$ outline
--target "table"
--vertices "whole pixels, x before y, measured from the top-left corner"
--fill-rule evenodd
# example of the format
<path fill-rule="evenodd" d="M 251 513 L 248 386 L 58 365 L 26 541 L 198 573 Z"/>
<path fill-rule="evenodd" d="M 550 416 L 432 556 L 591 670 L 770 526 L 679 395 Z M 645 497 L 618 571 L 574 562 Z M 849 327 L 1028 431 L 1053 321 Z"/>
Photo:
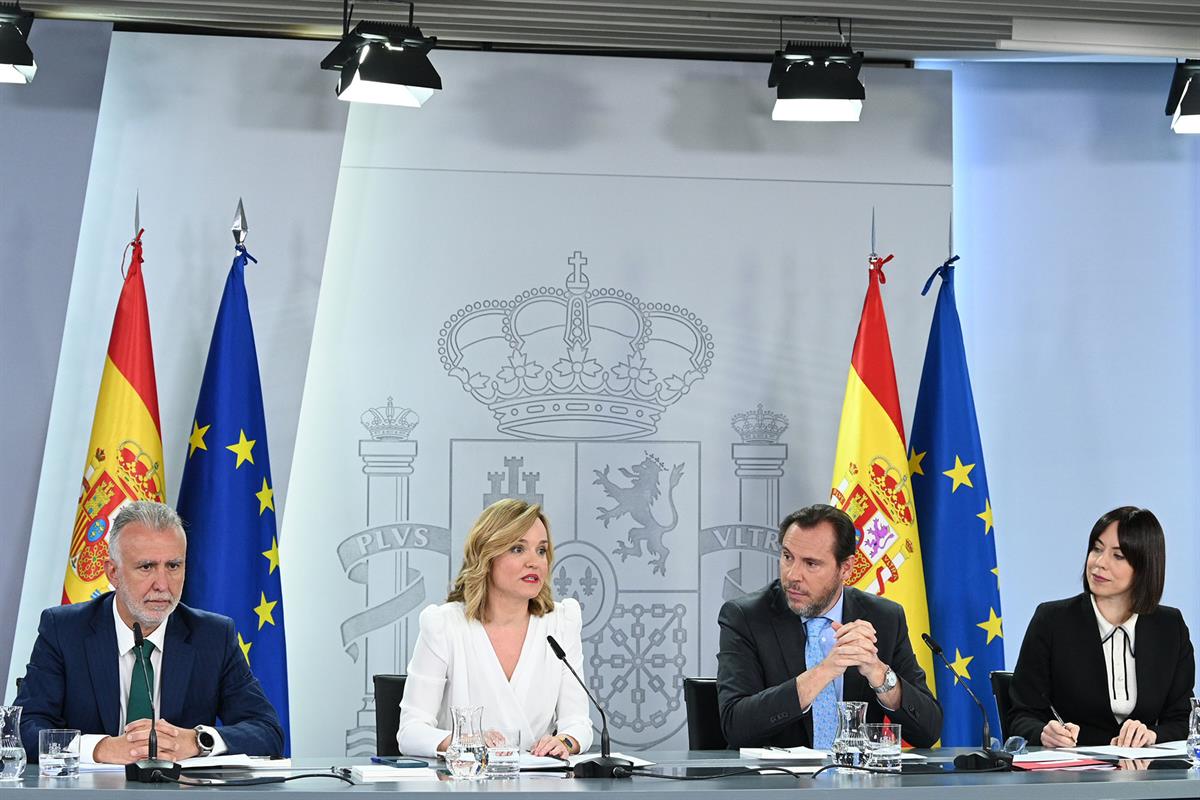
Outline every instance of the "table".
<path fill-rule="evenodd" d="M 275 785 L 205 789 L 189 787 L 185 791 L 235 800 L 263 800 L 263 792 L 303 793 L 305 800 L 331 800 L 349 794 L 403 791 L 407 800 L 448 800 L 448 793 L 537 795 L 540 800 L 585 800 L 585 795 L 603 794 L 604 800 L 647 800 L 660 795 L 699 800 L 794 800 L 798 791 L 804 800 L 879 800 L 883 798 L 950 800 L 1095 800 L 1159 800 L 1200 797 L 1200 770 L 1165 770 L 1084 772 L 1058 771 L 928 775 L 884 775 L 830 772 L 817 776 L 751 775 L 699 781 L 674 781 L 642 777 L 620 780 L 579 780 L 571 778 L 532 777 L 509 781 L 411 781 L 350 786 L 332 779 L 310 779 Z M 23 783 L 0 785 L 0 800 L 81 800 L 80 791 L 90 792 L 89 800 L 136 800 L 136 793 L 181 791 L 171 784 L 127 784 L 121 772 L 84 773 L 77 780 L 39 779 L 35 765 L 29 766 Z M 729 767 L 786 763 L 739 759 L 737 752 L 655 752 L 637 753 L 660 766 Z M 327 771 L 331 765 L 365 764 L 365 759 L 295 759 L 294 771 Z M 922 751 L 934 762 L 948 761 L 961 750 Z"/>

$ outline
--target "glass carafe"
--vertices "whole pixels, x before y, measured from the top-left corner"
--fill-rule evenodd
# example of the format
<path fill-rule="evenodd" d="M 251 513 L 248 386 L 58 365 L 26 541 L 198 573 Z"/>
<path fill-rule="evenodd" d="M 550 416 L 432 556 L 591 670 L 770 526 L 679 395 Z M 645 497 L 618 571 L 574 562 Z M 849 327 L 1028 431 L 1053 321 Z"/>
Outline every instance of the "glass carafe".
<path fill-rule="evenodd" d="M 20 733 L 21 706 L 0 706 L 0 782 L 22 780 L 26 765 L 26 755 Z"/>
<path fill-rule="evenodd" d="M 837 705 L 838 725 L 832 747 L 833 762 L 840 766 L 860 766 L 862 760 L 863 742 L 862 725 L 866 722 L 867 703 L 860 701 L 839 701 Z"/>
<path fill-rule="evenodd" d="M 484 765 L 486 750 L 482 728 L 483 706 L 460 706 L 450 708 L 452 723 L 451 739 L 446 751 L 446 762 L 451 773 L 455 778 L 471 779 L 481 777 Z"/>
<path fill-rule="evenodd" d="M 1190 715 L 1186 741 L 1188 753 L 1194 767 L 1200 768 L 1200 698 L 1192 698 Z"/>

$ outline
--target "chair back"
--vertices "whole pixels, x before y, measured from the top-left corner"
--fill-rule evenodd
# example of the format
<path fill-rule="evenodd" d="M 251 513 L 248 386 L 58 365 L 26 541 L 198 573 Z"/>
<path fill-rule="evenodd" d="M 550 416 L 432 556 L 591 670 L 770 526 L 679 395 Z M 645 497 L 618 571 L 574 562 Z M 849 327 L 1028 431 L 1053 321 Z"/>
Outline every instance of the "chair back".
<path fill-rule="evenodd" d="M 709 677 L 685 677 L 683 684 L 690 750 L 728 750 L 728 745 L 722 730 L 717 693 L 716 679 Z"/>
<path fill-rule="evenodd" d="M 377 674 L 373 676 L 375 702 L 376 732 L 376 754 L 380 756 L 401 756 L 397 740 L 400 712 L 400 705 L 404 692 L 407 675 L 400 674 Z"/>
<path fill-rule="evenodd" d="M 1012 707 L 1010 688 L 1014 672 L 997 670 L 990 672 L 990 680 L 997 709 L 998 718 L 1001 726 L 1000 739 L 1002 744 L 1007 737 L 1010 726 L 1010 718 Z"/>

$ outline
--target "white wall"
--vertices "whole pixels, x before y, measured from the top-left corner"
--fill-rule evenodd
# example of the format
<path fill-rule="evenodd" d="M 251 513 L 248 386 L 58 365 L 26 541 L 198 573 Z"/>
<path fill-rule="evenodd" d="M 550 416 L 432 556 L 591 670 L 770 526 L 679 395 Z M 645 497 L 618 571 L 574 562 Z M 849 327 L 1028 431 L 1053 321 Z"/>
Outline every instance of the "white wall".
<path fill-rule="evenodd" d="M 13 677 L 22 674 L 41 609 L 59 602 L 78 490 L 101 371 L 121 283 L 120 258 L 131 235 L 135 195 L 140 191 L 147 291 L 156 366 L 169 502 L 176 498 L 184 454 L 222 288 L 234 253 L 230 228 L 239 197 L 243 198 L 250 228 L 247 247 L 259 262 L 246 270 L 261 370 L 278 509 L 284 513 L 296 422 L 324 256 L 347 110 L 334 96 L 329 76 L 317 67 L 327 48 L 324 42 L 181 36 L 118 32 L 112 38 L 71 287 L 25 575 L 25 587 L 14 644 Z"/>
<path fill-rule="evenodd" d="M 1166 529 L 1169 561 L 1164 602 L 1182 609 L 1199 646 L 1200 498 L 1195 489 L 1200 449 L 1200 137 L 1173 135 L 1163 112 L 1171 65 L 988 64 L 954 66 L 955 184 L 959 300 L 995 514 L 1007 660 L 1013 666 L 1029 618 L 1038 602 L 1078 593 L 1087 534 L 1100 514 L 1129 503 L 1152 508 Z"/>
<path fill-rule="evenodd" d="M 9 648 L 17 618 L 30 529 L 32 523 L 63 328 L 111 34 L 111 24 L 51 21 L 39 19 L 32 27 L 29 41 L 40 69 L 31 85 L 0 84 L 0 139 L 6 150 L 0 161 L 0 240 L 5 246 L 0 271 L 0 380 L 7 389 L 0 398 L 0 452 L 13 454 L 0 485 L 0 503 L 6 523 L 0 526 L 0 677 L 8 674 Z M 0 700 L 14 690 L 8 682 L 0 691 Z"/>

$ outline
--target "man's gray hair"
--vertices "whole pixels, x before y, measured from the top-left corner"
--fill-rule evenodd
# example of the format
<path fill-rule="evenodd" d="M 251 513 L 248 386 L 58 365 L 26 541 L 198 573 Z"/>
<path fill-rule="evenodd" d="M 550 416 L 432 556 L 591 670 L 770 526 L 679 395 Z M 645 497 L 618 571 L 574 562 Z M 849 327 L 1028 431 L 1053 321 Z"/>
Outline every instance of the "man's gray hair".
<path fill-rule="evenodd" d="M 113 521 L 112 528 L 108 535 L 108 546 L 110 557 L 113 561 L 119 563 L 119 538 L 122 531 L 131 524 L 140 524 L 154 531 L 162 531 L 173 530 L 186 537 L 181 519 L 174 509 L 165 504 L 153 501 L 141 500 L 126 504 L 119 511 Z"/>

